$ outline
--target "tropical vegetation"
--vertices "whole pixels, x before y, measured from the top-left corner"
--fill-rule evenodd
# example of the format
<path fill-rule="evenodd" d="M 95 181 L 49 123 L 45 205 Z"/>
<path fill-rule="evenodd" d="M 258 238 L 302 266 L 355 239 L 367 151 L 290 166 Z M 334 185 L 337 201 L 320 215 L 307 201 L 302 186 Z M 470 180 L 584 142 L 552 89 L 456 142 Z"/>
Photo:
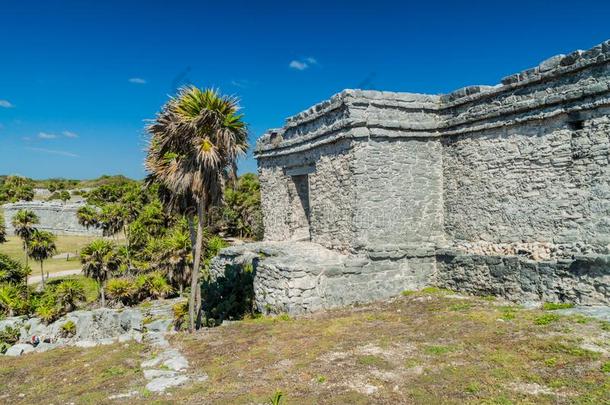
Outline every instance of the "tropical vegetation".
<path fill-rule="evenodd" d="M 210 225 L 211 213 L 214 208 L 222 206 L 223 194 L 227 180 L 235 181 L 237 158 L 245 153 L 248 146 L 246 125 L 240 112 L 237 99 L 221 95 L 215 90 L 202 90 L 192 86 L 180 90 L 179 94 L 164 105 L 154 121 L 148 128 L 150 139 L 145 165 L 149 175 L 149 184 L 159 183 L 166 193 L 169 203 L 165 206 L 175 211 L 179 205 L 189 224 L 193 225 L 196 216 L 197 232 L 189 231 L 196 234 L 193 256 L 193 270 L 191 276 L 191 292 L 189 304 L 190 331 L 194 330 L 200 313 L 201 301 L 199 279 L 202 251 L 204 244 L 205 228 Z"/>
<path fill-rule="evenodd" d="M 32 237 L 36 230 L 35 225 L 39 224 L 39 218 L 35 213 L 29 210 L 24 209 L 19 211 L 12 217 L 12 224 L 15 235 L 22 239 L 25 256 L 25 264 L 28 265 L 29 249 L 29 244 Z"/>

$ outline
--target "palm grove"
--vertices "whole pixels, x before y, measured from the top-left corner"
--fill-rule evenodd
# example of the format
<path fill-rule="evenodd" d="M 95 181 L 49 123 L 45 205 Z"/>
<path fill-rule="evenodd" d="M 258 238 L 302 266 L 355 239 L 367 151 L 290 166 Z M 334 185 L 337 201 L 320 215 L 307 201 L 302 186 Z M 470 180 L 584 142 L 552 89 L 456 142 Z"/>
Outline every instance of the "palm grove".
<path fill-rule="evenodd" d="M 150 136 L 145 164 L 148 174 L 144 182 L 131 181 L 122 177 L 95 188 L 84 194 L 87 204 L 78 211 L 78 220 L 83 226 L 101 229 L 104 237 L 93 241 L 82 249 L 80 256 L 84 275 L 97 286 L 96 300 L 86 305 L 132 305 L 149 298 L 188 295 L 188 313 L 186 302 L 177 309 L 188 329 L 193 330 L 202 324 L 202 295 L 201 280 L 206 281 L 209 261 L 226 243 L 220 235 L 258 239 L 261 233 L 260 200 L 258 181 L 255 175 L 249 174 L 237 178 L 236 161 L 247 149 L 247 129 L 235 98 L 220 95 L 217 91 L 186 87 L 168 101 L 147 128 Z M 45 281 L 43 262 L 56 252 L 54 235 L 36 229 L 38 218 L 31 212 L 24 210 L 14 216 L 12 224 L 16 234 L 23 242 L 24 264 L 0 254 L 0 309 L 5 315 L 34 314 L 49 322 L 87 301 L 86 285 L 76 279 Z M 29 258 L 40 264 L 42 283 L 37 289 L 27 285 L 27 276 L 30 272 Z M 0 222 L 0 242 L 5 240 L 4 226 Z"/>

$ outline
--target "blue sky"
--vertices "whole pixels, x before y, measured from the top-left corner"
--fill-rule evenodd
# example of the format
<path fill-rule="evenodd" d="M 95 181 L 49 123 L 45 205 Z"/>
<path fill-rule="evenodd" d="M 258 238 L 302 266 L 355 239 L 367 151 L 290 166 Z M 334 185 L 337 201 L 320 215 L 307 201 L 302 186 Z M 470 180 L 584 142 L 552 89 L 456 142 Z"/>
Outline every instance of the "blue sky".
<path fill-rule="evenodd" d="M 85 178 L 121 173 L 138 179 L 144 176 L 145 119 L 150 119 L 181 83 L 218 87 L 223 92 L 239 96 L 251 131 L 251 143 L 268 128 L 281 126 L 284 119 L 346 88 L 442 93 L 471 84 L 496 84 L 504 76 L 532 66 L 552 55 L 586 48 L 610 38 L 610 1 L 513 1 L 504 3 L 487 1 L 450 2 L 334 1 L 279 2 L 265 1 L 195 2 L 179 1 L 26 1 L 2 0 L 0 16 L 0 173 L 42 178 L 53 177 Z M 241 172 L 255 171 L 256 165 L 251 156 L 239 162 Z"/>

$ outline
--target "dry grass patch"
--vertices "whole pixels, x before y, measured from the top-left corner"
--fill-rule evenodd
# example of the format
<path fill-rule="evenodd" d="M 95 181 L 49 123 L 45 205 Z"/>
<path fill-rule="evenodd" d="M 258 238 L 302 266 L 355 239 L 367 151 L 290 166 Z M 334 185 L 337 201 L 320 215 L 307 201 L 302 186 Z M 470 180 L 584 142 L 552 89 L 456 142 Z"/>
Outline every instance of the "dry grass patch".
<path fill-rule="evenodd" d="M 16 358 L 3 357 L 0 361 L 0 403 L 23 404 L 62 404 L 66 403 L 89 404 L 108 403 L 108 396 L 139 389 L 145 385 L 140 366 L 145 350 L 144 345 L 133 343 L 97 347 L 90 349 L 67 348 L 52 350 L 48 352 L 31 354 Z"/>
<path fill-rule="evenodd" d="M 290 319 L 286 316 L 256 318 L 190 334 L 176 334 L 170 342 L 189 359 L 191 376 L 207 374 L 208 379 L 202 382 L 194 378 L 185 386 L 170 391 L 171 396 L 159 396 L 144 392 L 123 402 L 128 403 L 244 404 L 267 403 L 278 389 L 283 393 L 283 404 L 395 404 L 400 403 L 433 404 L 600 404 L 607 403 L 610 396 L 610 376 L 609 369 L 610 334 L 605 323 L 573 316 L 560 316 L 550 324 L 535 321 L 549 311 L 523 309 L 498 300 L 462 298 L 445 291 L 433 290 L 408 294 L 388 303 L 337 310 Z M 104 362 L 94 380 L 85 380 L 80 391 L 85 398 L 106 398 L 110 391 L 128 391 L 142 382 L 141 377 L 116 358 L 99 359 Z M 71 351 L 37 356 L 52 356 L 57 367 L 71 381 L 81 378 L 80 371 L 72 367 Z M 33 392 L 46 391 L 49 381 L 40 381 L 32 374 L 27 384 Z M 22 380 L 14 367 L 12 373 L 2 372 L 2 380 L 7 387 Z M 69 395 L 57 388 L 48 395 L 60 393 L 67 400 Z M 58 367 L 67 358 L 69 368 Z M 53 362 L 48 360 L 43 370 Z"/>

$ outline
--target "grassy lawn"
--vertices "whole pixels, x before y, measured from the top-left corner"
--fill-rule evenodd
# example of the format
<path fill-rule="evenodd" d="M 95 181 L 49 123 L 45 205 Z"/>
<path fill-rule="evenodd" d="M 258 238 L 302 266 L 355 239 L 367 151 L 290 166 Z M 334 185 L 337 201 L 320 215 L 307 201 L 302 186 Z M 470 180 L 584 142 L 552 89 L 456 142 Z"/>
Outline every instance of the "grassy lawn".
<path fill-rule="evenodd" d="M 96 238 L 95 237 L 87 236 L 58 235 L 56 242 L 58 253 L 70 253 L 70 259 L 50 259 L 44 262 L 44 271 L 50 273 L 67 270 L 77 269 L 81 267 L 80 261 L 77 255 L 84 246 Z M 17 237 L 11 236 L 6 243 L 0 245 L 0 253 L 3 253 L 19 261 L 24 262 L 25 258 L 21 240 Z M 40 271 L 38 263 L 35 263 L 30 260 L 30 266 L 32 269 L 32 275 L 38 275 Z"/>
<path fill-rule="evenodd" d="M 284 404 L 610 404 L 610 323 L 578 316 L 560 316 L 551 310 L 527 310 L 489 298 L 460 298 L 438 290 L 406 294 L 392 302 L 326 312 L 293 319 L 286 317 L 252 319 L 192 334 L 178 333 L 169 340 L 189 359 L 192 380 L 185 386 L 159 396 L 146 392 L 136 358 L 150 356 L 146 347 L 135 345 L 105 347 L 87 350 L 68 349 L 14 359 L 3 359 L 0 363 L 0 399 L 9 403 L 105 403 L 109 395 L 136 390 L 139 394 L 121 403 L 266 404 L 277 389 L 283 393 Z M 205 373 L 209 379 L 196 379 Z"/>

